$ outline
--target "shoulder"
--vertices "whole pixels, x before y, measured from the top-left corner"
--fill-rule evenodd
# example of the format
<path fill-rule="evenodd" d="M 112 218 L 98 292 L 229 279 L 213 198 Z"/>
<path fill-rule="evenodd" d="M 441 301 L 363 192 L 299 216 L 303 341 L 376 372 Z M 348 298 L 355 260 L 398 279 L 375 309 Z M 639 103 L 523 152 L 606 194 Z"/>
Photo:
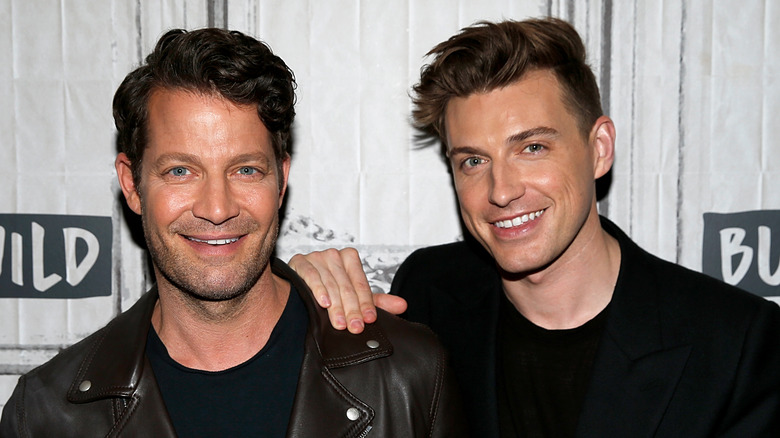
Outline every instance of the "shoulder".
<path fill-rule="evenodd" d="M 20 378 L 20 383 L 24 383 L 27 392 L 36 393 L 43 392 L 56 395 L 62 399 L 68 390 L 79 368 L 89 354 L 103 341 L 107 328 L 103 327 L 75 344 L 63 349 L 55 356 L 46 362 L 30 371 Z"/>
<path fill-rule="evenodd" d="M 2 426 L 0 436 L 7 432 L 6 427 L 16 430 L 26 430 L 30 422 L 37 424 L 46 416 L 44 413 L 48 412 L 50 419 L 57 418 L 59 410 L 63 407 L 68 393 L 72 388 L 74 380 L 82 364 L 96 345 L 103 340 L 105 327 L 77 343 L 63 350 L 48 361 L 23 375 L 19 379 L 12 395 L 7 402 L 3 411 Z"/>
<path fill-rule="evenodd" d="M 416 250 L 404 261 L 404 265 L 415 265 L 421 262 L 426 262 L 426 268 L 445 267 L 450 269 L 482 267 L 491 269 L 494 265 L 491 257 L 479 244 L 469 237 L 467 240 L 420 248 Z"/>
<path fill-rule="evenodd" d="M 433 326 L 437 333 L 441 333 L 435 320 L 446 320 L 448 325 L 466 318 L 470 319 L 490 312 L 497 302 L 497 293 L 500 289 L 500 278 L 493 259 L 477 242 L 470 240 L 422 248 L 415 251 L 400 266 L 392 282 L 391 293 L 403 297 L 408 302 L 408 309 L 404 317 L 412 320 L 425 322 Z"/>
<path fill-rule="evenodd" d="M 720 310 L 727 314 L 737 314 L 756 311 L 761 308 L 774 309 L 780 309 L 776 304 L 756 295 L 704 274 L 662 259 L 647 252 L 636 246 L 632 243 L 635 247 L 629 255 L 630 270 L 634 271 L 634 278 L 645 276 L 645 281 L 652 279 L 654 287 L 662 298 L 670 304 L 675 303 L 681 306 L 699 309 L 704 312 Z"/>
<path fill-rule="evenodd" d="M 425 325 L 405 320 L 378 309 L 378 318 L 374 324 L 392 347 L 391 355 L 373 362 L 375 366 L 382 370 L 381 374 L 389 381 L 397 385 L 405 387 L 410 394 L 414 393 L 419 400 L 428 399 L 436 399 L 436 394 L 443 390 L 442 385 L 449 387 L 444 392 L 450 392 L 454 389 L 453 376 L 448 366 L 449 359 L 447 353 L 434 332 Z"/>
<path fill-rule="evenodd" d="M 377 320 L 375 324 L 378 326 L 393 346 L 394 354 L 408 354 L 419 357 L 429 357 L 440 356 L 444 354 L 444 350 L 439 341 L 436 334 L 427 326 L 423 324 L 409 321 L 388 313 L 381 309 L 377 309 Z"/>
<path fill-rule="evenodd" d="M 113 319 L 105 326 L 75 344 L 64 349 L 51 359 L 25 374 L 20 380 L 15 396 L 21 392 L 20 396 L 25 394 L 25 404 L 48 403 L 52 400 L 64 400 L 69 392 L 74 391 L 80 375 L 88 369 L 115 368 L 129 355 L 133 355 L 145 345 L 139 343 L 144 341 L 149 326 L 138 321 L 147 321 L 157 296 L 155 292 L 148 292 L 132 308 Z M 111 372 L 106 369 L 106 374 Z"/>
<path fill-rule="evenodd" d="M 714 278 L 662 259 L 643 250 L 612 224 L 608 231 L 620 241 L 622 258 L 620 275 L 613 300 L 620 308 L 633 307 L 643 307 L 648 311 L 657 311 L 660 318 L 671 327 L 678 327 L 680 336 L 698 336 L 710 338 L 720 335 L 730 337 L 744 335 L 753 326 L 780 320 L 780 306 L 772 302 Z"/>
<path fill-rule="evenodd" d="M 400 286 L 411 285 L 417 286 L 438 285 L 443 286 L 468 284 L 475 281 L 483 282 L 488 278 L 499 278 L 493 259 L 480 245 L 471 239 L 468 240 L 421 248 L 414 251 L 400 266 L 393 281 L 393 293 L 403 292 L 398 290 Z"/>
<path fill-rule="evenodd" d="M 711 330 L 724 332 L 724 335 L 735 333 L 741 329 L 747 330 L 752 325 L 763 323 L 763 319 L 780 321 L 780 305 L 706 275 L 648 255 L 647 267 L 654 270 L 654 275 L 657 279 L 659 301 L 665 314 L 686 322 L 687 328 L 700 327 L 705 331 L 702 335 L 712 334 Z"/>

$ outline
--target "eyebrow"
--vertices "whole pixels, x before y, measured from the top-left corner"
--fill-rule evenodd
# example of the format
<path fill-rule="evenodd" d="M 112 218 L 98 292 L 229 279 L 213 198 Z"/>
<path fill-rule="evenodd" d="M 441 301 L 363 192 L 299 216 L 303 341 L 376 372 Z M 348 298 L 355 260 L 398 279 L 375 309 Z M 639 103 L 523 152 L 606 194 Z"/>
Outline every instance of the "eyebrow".
<path fill-rule="evenodd" d="M 237 156 L 230 160 L 230 165 L 235 165 L 248 162 L 258 162 L 264 166 L 268 166 L 273 160 L 269 159 L 268 155 L 261 153 L 245 153 Z"/>
<path fill-rule="evenodd" d="M 157 158 L 154 163 L 156 167 L 161 167 L 170 162 L 180 162 L 192 164 L 201 164 L 201 159 L 194 155 L 185 153 L 168 153 Z M 247 153 L 234 156 L 229 163 L 230 165 L 234 165 L 246 162 L 258 162 L 264 165 L 268 165 L 271 161 L 265 154 L 259 153 Z"/>
<path fill-rule="evenodd" d="M 560 136 L 560 133 L 554 128 L 544 126 L 540 126 L 510 135 L 504 143 L 509 144 L 522 142 L 530 138 L 537 137 L 548 137 L 552 138 Z M 480 154 L 480 149 L 470 146 L 462 146 L 450 149 L 446 154 L 450 157 L 457 154 Z"/>
<path fill-rule="evenodd" d="M 154 162 L 155 167 L 160 167 L 170 162 L 198 163 L 200 161 L 194 156 L 189 154 L 183 153 L 169 153 L 159 156 Z"/>
<path fill-rule="evenodd" d="M 558 131 L 553 128 L 544 126 L 540 126 L 527 130 L 512 135 L 507 138 L 506 143 L 515 143 L 524 141 L 530 138 L 539 136 L 548 137 L 556 137 L 560 135 Z"/>

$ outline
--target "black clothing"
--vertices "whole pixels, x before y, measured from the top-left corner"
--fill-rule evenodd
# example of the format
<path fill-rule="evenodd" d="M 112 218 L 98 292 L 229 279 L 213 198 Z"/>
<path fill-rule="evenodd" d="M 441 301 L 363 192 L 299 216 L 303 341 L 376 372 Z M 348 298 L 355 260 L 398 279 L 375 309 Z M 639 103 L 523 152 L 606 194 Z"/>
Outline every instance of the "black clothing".
<path fill-rule="evenodd" d="M 519 313 L 505 295 L 501 292 L 498 326 L 497 394 L 500 431 L 502 437 L 551 438 L 573 438 L 589 381 L 597 346 L 605 325 L 607 308 L 580 327 L 563 330 L 547 330 L 532 323 Z"/>
<path fill-rule="evenodd" d="M 460 437 L 466 434 L 457 393 L 452 382 L 444 351 L 427 328 L 407 322 L 381 311 L 376 323 L 366 325 L 364 332 L 358 335 L 333 329 L 325 311 L 315 302 L 308 287 L 286 264 L 275 258 L 272 262 L 273 273 L 291 282 L 306 306 L 308 317 L 308 327 L 298 385 L 287 432 L 287 437 L 363 437 L 370 432 L 371 437 Z M 157 297 L 157 289 L 151 289 L 130 309 L 115 318 L 106 326 L 20 378 L 13 394 L 4 408 L 0 426 L 0 435 L 4 438 L 21 437 L 175 437 L 175 432 L 145 353 L 148 330 Z"/>
<path fill-rule="evenodd" d="M 308 319 L 305 307 L 294 288 L 290 292 L 286 306 L 264 347 L 248 361 L 226 370 L 214 372 L 204 371 L 185 367 L 172 359 L 153 327 L 149 331 L 146 351 L 167 409 L 179 438 L 227 436 L 234 437 L 284 437 L 292 410 L 303 355 Z"/>
<path fill-rule="evenodd" d="M 649 436 L 694 438 L 720 436 L 777 438 L 780 433 L 780 306 L 702 274 L 662 260 L 641 249 L 610 221 L 602 217 L 602 225 L 620 244 L 621 266 L 602 337 L 597 349 L 590 380 L 577 427 L 576 437 L 630 437 Z M 486 252 L 465 242 L 418 249 L 400 267 L 393 281 L 392 292 L 404 297 L 408 303 L 407 318 L 430 326 L 450 353 L 451 362 L 460 385 L 470 430 L 473 437 L 495 437 L 499 435 L 496 386 L 496 332 L 501 284 L 495 263 Z"/>

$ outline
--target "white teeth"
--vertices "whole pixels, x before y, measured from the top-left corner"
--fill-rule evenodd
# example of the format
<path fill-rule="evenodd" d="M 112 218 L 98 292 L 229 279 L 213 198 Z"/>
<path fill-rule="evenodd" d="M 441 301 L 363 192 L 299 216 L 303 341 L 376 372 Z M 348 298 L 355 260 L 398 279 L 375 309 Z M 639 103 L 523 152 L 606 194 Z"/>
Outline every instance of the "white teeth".
<path fill-rule="evenodd" d="M 510 228 L 514 226 L 518 226 L 540 217 L 545 210 L 540 210 L 529 214 L 523 214 L 522 216 L 518 216 L 510 220 L 495 221 L 494 225 L 499 228 Z"/>
<path fill-rule="evenodd" d="M 188 239 L 193 241 L 202 243 L 206 243 L 210 245 L 222 245 L 231 243 L 235 242 L 239 240 L 239 238 L 221 239 L 207 240 L 203 240 L 191 237 L 188 237 Z"/>

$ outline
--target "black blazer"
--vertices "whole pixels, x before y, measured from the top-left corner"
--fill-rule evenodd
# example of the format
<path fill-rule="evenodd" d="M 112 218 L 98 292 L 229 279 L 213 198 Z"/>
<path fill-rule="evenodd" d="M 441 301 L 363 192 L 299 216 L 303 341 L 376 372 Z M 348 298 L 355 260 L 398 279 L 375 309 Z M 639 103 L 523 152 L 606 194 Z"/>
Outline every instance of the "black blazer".
<path fill-rule="evenodd" d="M 776 304 L 703 275 L 662 260 L 642 250 L 611 222 L 602 217 L 602 226 L 620 242 L 621 267 L 604 334 L 599 346 L 578 427 L 577 437 L 704 437 L 723 436 L 746 437 L 780 437 L 780 308 Z M 498 437 L 496 390 L 496 325 L 501 285 L 493 260 L 481 247 L 471 242 L 460 242 L 417 250 L 399 268 L 391 291 L 407 299 L 409 307 L 406 318 L 430 325 L 448 350 L 462 390 L 472 435 L 476 437 Z"/>

